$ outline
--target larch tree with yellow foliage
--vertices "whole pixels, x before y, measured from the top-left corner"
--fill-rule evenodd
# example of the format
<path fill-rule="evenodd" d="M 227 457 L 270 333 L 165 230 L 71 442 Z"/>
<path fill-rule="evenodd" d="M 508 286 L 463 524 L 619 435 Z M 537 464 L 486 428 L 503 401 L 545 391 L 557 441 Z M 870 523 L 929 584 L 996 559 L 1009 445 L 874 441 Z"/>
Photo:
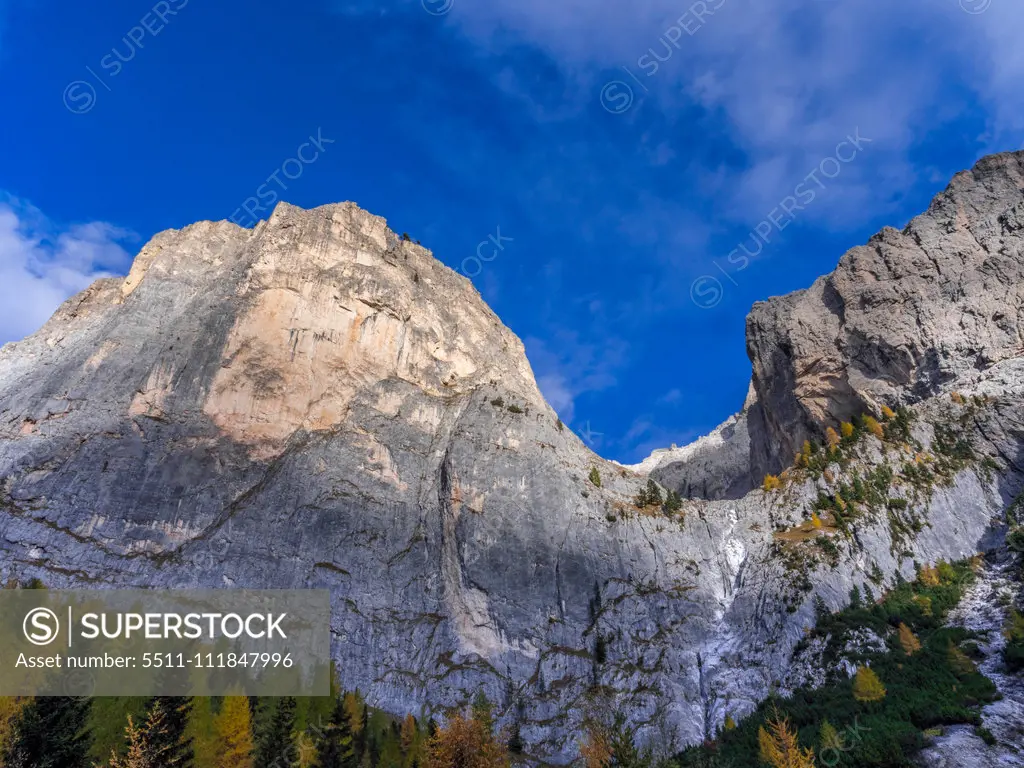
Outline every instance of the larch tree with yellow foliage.
<path fill-rule="evenodd" d="M 13 729 L 18 717 L 28 700 L 26 697 L 0 697 L 0 754 L 1 756 L 8 745 Z"/>
<path fill-rule="evenodd" d="M 853 686 L 853 694 L 856 700 L 865 703 L 881 701 L 886 697 L 886 689 L 877 675 L 870 667 L 861 666 L 857 669 Z"/>
<path fill-rule="evenodd" d="M 761 761 L 773 768 L 814 768 L 815 763 L 813 750 L 802 748 L 799 744 L 796 733 L 791 729 L 787 719 L 775 712 L 767 722 L 767 727 L 761 726 L 758 732 L 759 752 Z"/>
<path fill-rule="evenodd" d="M 863 421 L 865 428 L 872 434 L 880 440 L 884 440 L 884 431 L 879 422 L 873 416 L 864 416 Z"/>
<path fill-rule="evenodd" d="M 951 667 L 956 674 L 961 677 L 976 672 L 977 668 L 971 659 L 950 640 L 948 648 L 947 654 Z"/>
<path fill-rule="evenodd" d="M 219 751 L 216 768 L 253 768 L 253 741 L 249 703 L 247 696 L 228 696 L 223 699 L 220 711 L 214 721 L 214 729 L 219 742 Z"/>
<path fill-rule="evenodd" d="M 822 753 L 828 750 L 839 751 L 843 751 L 845 747 L 844 741 L 842 737 L 828 719 L 824 719 L 819 730 L 819 743 Z"/>
<path fill-rule="evenodd" d="M 407 714 L 402 723 L 400 731 L 400 742 L 402 754 L 408 756 L 412 751 L 416 744 L 418 730 L 416 724 L 416 720 L 412 714 Z"/>
<path fill-rule="evenodd" d="M 612 751 L 611 742 L 605 729 L 592 725 L 587 728 L 585 740 L 580 743 L 580 754 L 585 768 L 605 768 L 610 765 L 612 758 Z"/>
<path fill-rule="evenodd" d="M 828 427 L 826 430 L 826 443 L 830 453 L 834 453 L 840 444 L 841 438 L 834 428 Z"/>
<path fill-rule="evenodd" d="M 909 656 L 921 650 L 921 643 L 909 626 L 901 622 L 898 629 L 899 642 L 905 653 Z"/>
<path fill-rule="evenodd" d="M 480 721 L 457 714 L 448 723 L 445 727 L 439 729 L 429 741 L 424 762 L 425 768 L 509 768 L 509 758 L 506 749 L 498 743 L 494 736 Z"/>
<path fill-rule="evenodd" d="M 921 584 L 927 586 L 939 586 L 940 582 L 939 573 L 938 569 L 933 567 L 926 566 L 921 568 L 918 577 Z"/>

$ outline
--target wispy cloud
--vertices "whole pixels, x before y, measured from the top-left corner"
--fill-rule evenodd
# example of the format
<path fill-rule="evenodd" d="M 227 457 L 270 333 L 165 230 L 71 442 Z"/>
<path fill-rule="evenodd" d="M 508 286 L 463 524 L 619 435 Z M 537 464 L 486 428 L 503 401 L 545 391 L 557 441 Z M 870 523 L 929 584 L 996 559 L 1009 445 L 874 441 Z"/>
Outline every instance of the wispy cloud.
<path fill-rule="evenodd" d="M 99 278 L 125 272 L 132 259 L 121 244 L 134 239 L 132 233 L 103 222 L 96 222 L 60 227 L 31 205 L 12 197 L 0 195 L 0 343 L 21 339 L 41 327 L 61 303 Z"/>
<path fill-rule="evenodd" d="M 876 140 L 882 155 L 877 166 L 864 166 L 846 176 L 832 206 L 820 205 L 814 215 L 826 221 L 876 214 L 888 191 L 905 186 L 914 174 L 907 153 L 934 122 L 952 116 L 944 104 L 950 83 L 960 83 L 990 105 L 989 141 L 1004 148 L 1008 132 L 1015 141 L 1024 127 L 1024 97 L 1018 85 L 1024 70 L 1024 5 L 993 2 L 984 13 L 967 14 L 955 0 L 910 0 L 881 8 L 860 3 L 832 2 L 728 0 L 681 4 L 672 0 L 649 0 L 628 5 L 572 0 L 552 4 L 543 0 L 496 0 L 456 5 L 446 20 L 495 55 L 526 43 L 546 52 L 578 86 L 585 98 L 596 99 L 609 76 L 622 77 L 638 93 L 636 106 L 620 118 L 632 121 L 642 109 L 671 115 L 695 104 L 724 117 L 730 139 L 746 157 L 735 172 L 721 176 L 722 167 L 712 162 L 700 169 L 722 192 L 721 214 L 739 217 L 770 203 L 799 174 L 855 126 Z M 718 7 L 694 35 L 665 35 L 694 5 Z M 654 77 L 648 64 L 654 54 L 663 61 Z M 639 83 L 622 74 L 623 66 L 638 75 Z M 884 178 L 878 179 L 877 167 L 886 167 Z"/>
<path fill-rule="evenodd" d="M 524 340 L 530 362 L 536 374 L 539 387 L 547 400 L 565 422 L 572 423 L 579 417 L 596 422 L 593 415 L 577 414 L 576 400 L 582 395 L 607 390 L 617 383 L 616 372 L 627 363 L 626 355 L 627 347 L 622 341 L 613 339 L 600 346 L 582 341 L 578 333 L 565 329 L 556 329 L 548 341 L 530 336 Z"/>

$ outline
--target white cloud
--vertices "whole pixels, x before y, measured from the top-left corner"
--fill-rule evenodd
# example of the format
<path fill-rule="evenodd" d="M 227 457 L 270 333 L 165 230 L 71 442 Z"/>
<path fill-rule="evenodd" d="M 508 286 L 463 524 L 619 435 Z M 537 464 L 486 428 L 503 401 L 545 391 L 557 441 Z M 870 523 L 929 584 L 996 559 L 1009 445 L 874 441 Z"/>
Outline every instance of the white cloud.
<path fill-rule="evenodd" d="M 119 243 L 133 238 L 131 233 L 106 223 L 96 222 L 59 228 L 37 209 L 15 198 L 0 197 L 0 343 L 19 340 L 40 328 L 61 303 L 99 278 L 124 272 L 132 258 Z"/>
<path fill-rule="evenodd" d="M 576 415 L 576 399 L 582 394 L 609 389 L 617 384 L 615 373 L 625 363 L 627 346 L 618 339 L 607 339 L 601 347 L 581 341 L 578 333 L 563 329 L 555 329 L 550 340 L 546 341 L 533 337 L 524 339 L 528 357 L 535 372 L 539 388 L 547 400 L 565 423 L 573 423 Z M 587 419 L 594 422 L 596 429 L 599 417 L 591 413 Z"/>
<path fill-rule="evenodd" d="M 995 0 L 983 14 L 966 14 L 957 0 L 907 0 L 901 3 L 811 2 L 804 0 L 633 0 L 626 2 L 583 0 L 494 0 L 486 3 L 457 3 L 446 19 L 487 50 L 498 53 L 526 43 L 546 53 L 577 85 L 581 105 L 595 99 L 608 78 L 620 79 L 634 89 L 638 102 L 618 120 L 632 120 L 639 110 L 659 110 L 667 116 L 694 102 L 722 117 L 720 128 L 744 154 L 748 168 L 739 174 L 711 166 L 692 169 L 720 192 L 720 215 L 747 220 L 767 213 L 853 129 L 874 140 L 871 161 L 851 163 L 807 214 L 809 218 L 850 225 L 884 212 L 894 194 L 905 189 L 917 178 L 911 150 L 945 121 L 957 117 L 964 105 L 950 93 L 970 94 L 988 117 L 987 135 L 976 137 L 981 151 L 1017 149 L 1024 135 L 1024 91 L 1019 87 L 1024 71 L 1024 3 Z M 695 10 L 719 8 L 695 24 Z M 652 50 L 663 60 L 651 76 Z M 627 67 L 643 83 L 640 87 L 621 67 Z"/>

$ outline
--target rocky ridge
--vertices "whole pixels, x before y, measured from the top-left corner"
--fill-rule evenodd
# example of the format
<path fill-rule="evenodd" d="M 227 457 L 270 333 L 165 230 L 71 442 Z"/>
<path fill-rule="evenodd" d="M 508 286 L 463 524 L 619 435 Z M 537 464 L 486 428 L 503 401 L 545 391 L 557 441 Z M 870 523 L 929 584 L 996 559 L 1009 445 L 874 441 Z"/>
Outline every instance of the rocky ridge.
<path fill-rule="evenodd" d="M 1003 511 L 1024 485 L 1020 288 L 1023 155 L 989 157 L 958 178 L 904 233 L 886 230 L 807 291 L 756 306 L 747 325 L 755 392 L 727 434 L 651 470 L 664 484 L 696 495 L 673 517 L 632 503 L 647 476 L 598 458 L 560 422 L 540 394 L 520 343 L 462 278 L 349 202 L 305 211 L 282 204 L 253 230 L 208 221 L 158 235 L 141 250 L 126 280 L 105 279 L 67 302 L 37 334 L 0 350 L 0 577 L 40 577 L 51 585 L 315 587 L 332 590 L 334 652 L 347 687 L 362 689 L 372 704 L 396 713 L 442 712 L 484 689 L 507 726 L 516 720 L 530 756 L 560 763 L 573 757 L 582 714 L 610 703 L 629 713 L 642 738 L 670 750 L 712 735 L 728 713 L 740 717 L 786 675 L 792 649 L 813 620 L 816 594 L 834 608 L 879 571 L 888 582 L 918 562 L 963 558 L 1000 540 Z M 883 405 L 913 404 L 915 442 L 941 460 L 941 427 L 952 424 L 970 445 L 973 459 L 953 463 L 921 485 L 900 442 L 862 435 L 845 466 L 829 467 L 832 480 L 795 470 L 778 491 L 751 490 L 763 470 L 788 466 L 802 442 L 834 422 Z M 824 556 L 800 533 L 817 498 L 886 461 L 900 468 L 886 492 L 908 500 L 905 518 L 867 508 L 847 532 L 827 531 L 836 553 Z"/>

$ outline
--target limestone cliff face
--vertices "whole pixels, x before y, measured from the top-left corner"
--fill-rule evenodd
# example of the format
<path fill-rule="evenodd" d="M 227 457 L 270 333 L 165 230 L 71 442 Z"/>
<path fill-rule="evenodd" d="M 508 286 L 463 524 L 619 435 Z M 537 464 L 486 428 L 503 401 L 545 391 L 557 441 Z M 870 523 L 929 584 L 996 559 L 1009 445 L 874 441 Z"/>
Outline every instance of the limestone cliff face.
<path fill-rule="evenodd" d="M 741 419 L 693 452 L 715 476 L 694 492 L 733 500 L 688 502 L 675 518 L 631 504 L 646 475 L 599 459 L 562 425 L 539 393 L 519 340 L 502 325 L 467 281 L 387 229 L 384 221 L 348 203 L 304 211 L 284 204 L 253 230 L 210 221 L 158 235 L 141 251 L 126 280 L 102 280 L 64 305 L 38 334 L 0 350 L 0 578 L 38 576 L 52 586 L 102 584 L 331 589 L 333 649 L 346 686 L 363 690 L 373 704 L 396 713 L 442 712 L 486 690 L 505 725 L 517 720 L 531 757 L 565 762 L 575 754 L 579 721 L 590 708 L 628 711 L 642 738 L 677 747 L 711 735 L 727 714 L 742 716 L 786 674 L 792 648 L 812 620 L 815 593 L 836 607 L 878 567 L 889 581 L 919 562 L 972 555 L 1023 481 L 1024 361 L 1011 355 L 1012 337 L 990 329 L 987 359 L 1007 358 L 983 371 L 972 365 L 931 368 L 923 352 L 906 389 L 885 381 L 900 398 L 919 400 L 919 438 L 927 445 L 936 421 L 965 418 L 939 390 L 945 377 L 964 392 L 988 395 L 964 429 L 980 456 L 989 455 L 999 471 L 968 466 L 910 505 L 929 523 L 907 539 L 883 516 L 864 516 L 833 563 L 791 551 L 774 533 L 801 524 L 825 480 L 796 477 L 781 493 L 743 492 L 749 450 L 779 457 L 789 450 L 771 429 L 812 429 L 823 414 L 841 415 L 845 397 L 809 398 L 805 360 L 819 353 L 789 311 L 815 292 L 803 294 L 755 311 L 754 327 L 773 327 L 778 351 L 754 331 L 755 393 Z M 1013 284 L 984 306 L 1003 320 L 977 318 L 975 333 L 953 332 L 943 348 L 959 350 L 981 339 L 979 328 L 1017 322 L 1020 304 Z M 871 357 L 867 339 L 845 365 L 846 382 L 827 391 L 883 399 L 878 381 L 860 373 Z M 900 448 L 868 439 L 853 465 L 895 461 Z M 982 245 L 964 242 L 961 262 L 985 261 Z M 891 271 L 915 269 L 926 286 L 947 278 L 925 278 L 926 264 L 899 265 L 893 256 Z M 1003 271 L 1020 270 L 1020 252 L 999 255 Z M 994 194 L 978 221 L 1005 209 L 1005 199 Z M 847 307 L 843 314 L 866 328 L 869 312 Z M 796 395 L 770 385 L 776 375 L 792 382 Z M 830 347 L 811 333 L 836 360 L 852 341 Z M 756 408 L 763 409 L 764 431 L 751 427 Z M 1017 159 L 990 161 L 1008 174 Z M 600 471 L 600 488 L 587 479 L 592 467 Z"/>
<path fill-rule="evenodd" d="M 842 257 L 834 272 L 817 280 L 809 289 L 756 304 L 747 319 L 747 343 L 759 407 L 751 414 L 752 464 L 756 476 L 788 465 L 806 437 L 820 437 L 823 428 L 884 404 L 893 406 L 929 398 L 966 371 L 983 371 L 999 361 L 1024 354 L 1024 152 L 991 156 L 979 161 L 972 170 L 959 173 L 925 213 L 912 220 L 901 232 L 888 227 Z"/>

